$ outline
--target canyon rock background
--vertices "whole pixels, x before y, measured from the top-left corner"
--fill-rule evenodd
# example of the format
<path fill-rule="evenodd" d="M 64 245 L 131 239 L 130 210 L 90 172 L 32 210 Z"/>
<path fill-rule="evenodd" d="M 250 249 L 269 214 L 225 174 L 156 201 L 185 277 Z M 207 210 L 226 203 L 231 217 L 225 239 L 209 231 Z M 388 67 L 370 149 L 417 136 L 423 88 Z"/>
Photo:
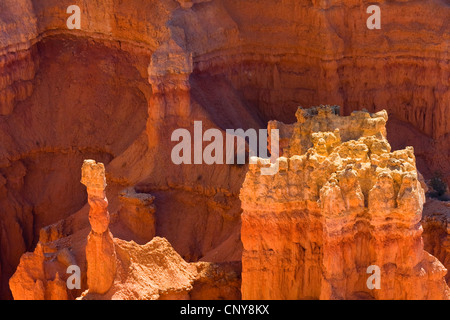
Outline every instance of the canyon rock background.
<path fill-rule="evenodd" d="M 378 1 L 381 11 L 381 30 L 367 30 L 366 25 L 368 3 L 359 0 L 343 1 L 248 1 L 230 0 L 189 1 L 152 0 L 143 2 L 111 0 L 82 2 L 47 0 L 1 0 L 0 5 L 0 284 L 1 298 L 12 298 L 8 283 L 25 251 L 34 252 L 39 261 L 55 259 L 61 263 L 46 277 L 38 266 L 36 278 L 49 279 L 54 287 L 60 287 L 63 268 L 73 257 L 84 271 L 82 255 L 89 230 L 87 195 L 81 181 L 80 169 L 85 159 L 94 159 L 106 165 L 108 211 L 117 218 L 110 231 L 118 238 L 144 245 L 155 235 L 166 239 L 186 262 L 239 264 L 242 256 L 240 191 L 248 166 L 208 165 L 175 166 L 170 162 L 170 152 L 175 143 L 170 141 L 172 130 L 183 127 L 192 130 L 193 120 L 202 120 L 204 128 L 265 128 L 269 119 L 293 124 L 298 106 L 308 107 L 323 104 L 341 105 L 342 116 L 364 108 L 371 112 L 388 111 L 387 138 L 394 151 L 413 145 L 418 169 L 427 181 L 437 171 L 450 183 L 449 58 L 449 2 L 444 0 L 416 1 Z M 448 218 L 432 205 L 425 204 L 424 219 L 424 247 L 448 267 Z M 67 30 L 67 6 L 78 3 L 82 12 L 81 30 Z M 50 245 L 58 239 L 70 239 L 72 252 L 59 251 Z M 135 221 L 140 215 L 149 218 L 145 231 Z M 134 200 L 127 201 L 124 189 Z"/>

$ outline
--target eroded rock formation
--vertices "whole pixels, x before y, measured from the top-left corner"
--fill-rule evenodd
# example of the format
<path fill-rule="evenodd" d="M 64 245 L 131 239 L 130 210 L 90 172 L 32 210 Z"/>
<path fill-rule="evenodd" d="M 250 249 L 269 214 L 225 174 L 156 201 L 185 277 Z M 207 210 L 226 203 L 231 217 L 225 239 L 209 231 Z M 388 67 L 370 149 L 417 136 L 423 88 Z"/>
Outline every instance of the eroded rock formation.
<path fill-rule="evenodd" d="M 19 300 L 67 300 L 68 298 L 65 281 L 62 281 L 57 270 L 53 279 L 49 274 L 54 270 L 47 270 L 46 265 L 49 259 L 48 253 L 44 252 L 42 245 L 38 244 L 34 252 L 25 253 L 21 258 L 20 263 L 15 273 L 11 278 L 9 283 L 14 299 Z M 60 272 L 63 270 L 60 267 Z"/>
<path fill-rule="evenodd" d="M 278 159 L 279 172 L 273 176 L 260 174 L 260 168 L 268 165 L 266 161 L 259 159 L 255 165 L 251 165 L 240 193 L 243 211 L 241 236 L 244 248 L 242 263 L 242 297 L 246 299 L 450 299 L 450 291 L 444 278 L 447 271 L 439 260 L 424 250 L 422 236 L 423 229 L 420 223 L 425 196 L 416 167 L 414 152 L 412 147 L 392 152 L 386 137 L 387 112 L 383 111 L 373 114 L 366 112 L 353 112 L 349 117 L 340 117 L 338 107 L 322 106 L 305 110 L 300 107 L 296 114 L 298 122 L 290 126 L 279 122 L 269 122 L 269 130 L 278 129 L 280 133 L 280 144 L 283 156 Z M 367 268 L 374 265 L 381 269 L 381 289 L 370 290 L 366 283 L 368 277 Z"/>
<path fill-rule="evenodd" d="M 128 188 L 121 193 L 122 205 L 119 211 L 110 217 L 108 209 L 108 201 L 105 194 L 106 181 L 104 165 L 93 160 L 85 160 L 82 169 L 82 182 L 87 188 L 89 208 L 89 226 L 68 236 L 64 221 L 42 230 L 39 242 L 34 252 L 28 252 L 21 257 L 20 263 L 9 284 L 15 300 L 42 300 L 93 299 L 99 300 L 112 299 L 137 300 L 152 299 L 240 299 L 240 263 L 224 262 L 220 263 L 202 262 L 189 263 L 182 258 L 165 238 L 154 237 L 154 220 L 152 215 L 155 211 L 153 195 L 138 193 Z M 81 288 L 69 288 L 66 284 L 69 275 L 67 271 L 68 266 L 78 266 L 81 271 Z M 128 241 L 113 237 L 109 228 L 110 220 L 117 233 L 128 238 L 151 239 L 141 245 L 132 240 Z M 76 225 L 79 218 L 72 216 L 71 226 Z"/>
<path fill-rule="evenodd" d="M 413 145 L 419 170 L 428 177 L 439 170 L 450 184 L 448 104 L 448 29 L 449 5 L 443 1 L 378 1 L 382 11 L 382 30 L 370 31 L 365 27 L 367 2 L 361 0 L 313 1 L 168 0 L 87 2 L 79 3 L 82 21 L 80 30 L 68 30 L 66 24 L 68 3 L 51 0 L 2 0 L 0 7 L 0 298 L 11 298 L 8 284 L 24 252 L 34 250 L 38 241 L 52 243 L 57 238 L 89 231 L 85 189 L 79 182 L 79 169 L 84 159 L 94 158 L 105 164 L 109 175 L 107 192 L 112 217 L 120 207 L 119 192 L 129 187 L 156 196 L 155 234 L 168 239 L 177 252 L 187 261 L 233 262 L 241 258 L 239 193 L 247 166 L 176 166 L 170 163 L 170 133 L 179 127 L 190 128 L 193 120 L 203 120 L 206 128 L 261 128 L 271 119 L 292 123 L 297 105 L 341 104 L 345 115 L 363 106 L 372 112 L 385 108 L 389 114 L 390 141 L 395 150 Z M 111 229 L 122 237 L 142 244 L 146 241 L 112 220 Z M 82 257 L 84 236 L 69 237 L 81 245 L 72 244 L 76 258 Z"/>

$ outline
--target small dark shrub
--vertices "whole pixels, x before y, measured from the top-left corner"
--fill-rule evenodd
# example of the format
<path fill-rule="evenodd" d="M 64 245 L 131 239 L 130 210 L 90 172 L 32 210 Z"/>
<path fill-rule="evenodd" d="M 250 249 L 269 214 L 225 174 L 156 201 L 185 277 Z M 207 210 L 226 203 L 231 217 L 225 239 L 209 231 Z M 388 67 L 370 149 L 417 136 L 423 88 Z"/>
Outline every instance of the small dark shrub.
<path fill-rule="evenodd" d="M 430 185 L 433 189 L 435 191 L 435 195 L 438 197 L 439 197 L 443 196 L 446 192 L 447 190 L 447 186 L 445 182 L 443 181 L 442 176 L 440 173 L 436 172 L 432 178 L 430 180 Z"/>

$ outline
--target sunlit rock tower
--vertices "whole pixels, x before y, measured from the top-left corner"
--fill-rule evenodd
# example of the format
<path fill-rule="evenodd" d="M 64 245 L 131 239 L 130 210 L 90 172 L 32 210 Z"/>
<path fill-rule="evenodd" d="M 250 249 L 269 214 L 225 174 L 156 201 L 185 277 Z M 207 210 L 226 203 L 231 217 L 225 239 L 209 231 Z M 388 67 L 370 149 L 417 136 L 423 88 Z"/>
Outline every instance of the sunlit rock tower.
<path fill-rule="evenodd" d="M 110 216 L 107 209 L 108 203 L 105 192 L 106 182 L 104 165 L 101 163 L 97 163 L 93 160 L 85 160 L 82 167 L 82 177 L 81 181 L 87 188 L 88 198 L 88 202 L 90 206 L 89 219 L 91 227 L 91 231 L 88 237 L 86 248 L 87 270 L 87 283 L 89 292 L 103 294 L 107 292 L 113 284 L 116 273 L 116 254 L 112 235 L 109 229 Z"/>

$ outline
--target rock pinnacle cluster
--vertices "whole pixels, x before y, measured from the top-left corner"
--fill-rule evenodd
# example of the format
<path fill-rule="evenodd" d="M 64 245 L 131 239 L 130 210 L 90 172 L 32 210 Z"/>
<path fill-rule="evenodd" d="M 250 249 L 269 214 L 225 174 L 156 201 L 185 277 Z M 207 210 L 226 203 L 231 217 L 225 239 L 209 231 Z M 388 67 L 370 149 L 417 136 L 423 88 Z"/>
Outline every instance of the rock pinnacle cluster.
<path fill-rule="evenodd" d="M 308 109 L 299 108 L 296 114 L 297 122 L 289 126 L 279 122 L 269 122 L 269 129 L 278 129 L 282 134 L 280 140 L 283 156 L 278 159 L 280 171 L 274 176 L 260 175 L 260 167 L 266 164 L 259 158 L 249 169 L 240 194 L 243 209 L 241 234 L 244 250 L 242 260 L 242 295 L 244 299 L 450 299 L 450 291 L 445 281 L 446 269 L 438 259 L 424 250 L 421 220 L 425 197 L 421 175 L 417 172 L 413 147 L 392 152 L 386 137 L 387 112 L 383 111 L 373 114 L 364 111 L 354 112 L 348 117 L 339 116 L 339 107 L 321 106 Z M 375 290 L 367 285 L 367 270 L 371 265 L 380 268 L 381 288 Z"/>

